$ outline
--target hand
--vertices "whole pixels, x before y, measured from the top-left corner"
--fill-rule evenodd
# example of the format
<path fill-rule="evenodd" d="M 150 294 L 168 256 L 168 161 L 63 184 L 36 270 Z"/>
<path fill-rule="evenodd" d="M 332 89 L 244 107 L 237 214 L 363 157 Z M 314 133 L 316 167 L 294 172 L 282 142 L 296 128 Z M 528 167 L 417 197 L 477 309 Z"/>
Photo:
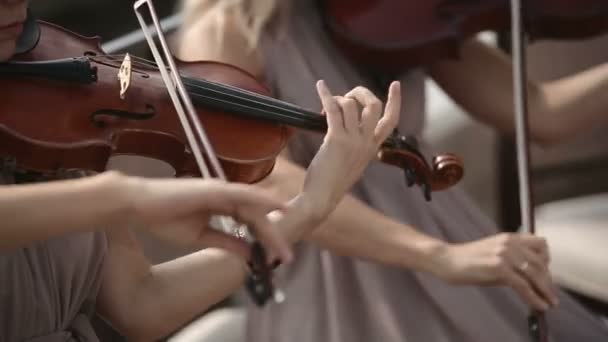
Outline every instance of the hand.
<path fill-rule="evenodd" d="M 512 288 L 530 305 L 536 309 L 543 311 L 558 304 L 557 296 L 551 283 L 548 267 L 549 259 L 549 254 L 546 242 L 543 238 L 527 234 L 500 234 L 491 237 L 463 244 L 449 245 L 439 254 L 440 266 L 437 273 L 439 277 L 449 282 L 459 284 L 484 285 L 505 285 Z"/>
<path fill-rule="evenodd" d="M 303 192 L 312 198 L 316 211 L 322 218 L 332 211 L 344 195 L 361 175 L 368 164 L 377 154 L 379 147 L 393 131 L 399 121 L 401 98 L 399 82 L 393 82 L 389 89 L 388 99 L 384 113 L 382 103 L 372 92 L 363 87 L 355 88 L 344 96 L 333 96 L 323 81 L 319 81 L 316 86 L 327 117 L 328 130 L 322 145 L 309 166 L 303 188 Z"/>
<path fill-rule="evenodd" d="M 217 180 L 206 180 L 194 178 L 178 179 L 155 179 L 131 178 L 130 195 L 135 208 L 135 223 L 147 228 L 163 239 L 182 244 L 203 247 L 217 247 L 226 249 L 243 256 L 246 260 L 250 261 L 250 249 L 247 243 L 234 236 L 213 229 L 208 222 L 212 215 L 223 215 L 232 217 L 238 222 L 246 225 L 267 250 L 269 256 L 278 256 L 283 263 L 290 263 L 293 257 L 288 245 L 266 216 L 269 212 L 282 209 L 284 204 L 265 194 L 263 190 L 245 184 L 227 183 Z"/>

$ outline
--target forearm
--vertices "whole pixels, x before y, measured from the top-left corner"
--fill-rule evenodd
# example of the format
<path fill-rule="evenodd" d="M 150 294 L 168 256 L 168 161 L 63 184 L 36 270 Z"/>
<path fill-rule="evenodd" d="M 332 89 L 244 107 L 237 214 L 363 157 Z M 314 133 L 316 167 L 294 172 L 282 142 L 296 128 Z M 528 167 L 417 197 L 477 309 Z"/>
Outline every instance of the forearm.
<path fill-rule="evenodd" d="M 320 226 L 312 225 L 316 229 L 300 230 L 293 230 L 285 226 L 289 239 L 294 242 L 304 238 L 315 242 L 329 249 L 338 254 L 362 258 L 382 263 L 424 271 L 434 272 L 436 259 L 432 257 L 438 253 L 445 246 L 442 242 L 419 232 L 413 227 L 399 222 L 388 217 L 355 198 L 348 193 L 327 218 L 321 217 Z M 266 189 L 274 192 L 276 196 L 287 198 L 299 192 L 305 175 L 305 169 L 283 158 L 279 158 L 273 174 L 259 185 Z"/>
<path fill-rule="evenodd" d="M 608 124 L 608 95 L 608 62 L 571 76 L 543 84 L 542 89 L 542 101 L 538 101 L 540 105 L 539 112 L 541 116 L 538 121 L 542 121 L 545 131 L 543 135 L 547 137 L 548 142 L 558 142 L 588 131 L 594 127 Z"/>
<path fill-rule="evenodd" d="M 31 243 L 59 235 L 111 224 L 124 215 L 129 209 L 128 202 L 123 194 L 121 182 L 122 176 L 112 172 L 76 180 L 57 181 L 27 185 L 1 186 L 0 191 L 0 220 L 2 224 L 0 231 L 0 250 L 4 250 L 22 247 Z"/>
<path fill-rule="evenodd" d="M 366 259 L 384 264 L 436 274 L 439 260 L 435 257 L 440 255 L 441 250 L 445 247 L 445 243 L 422 233 L 418 231 L 412 226 L 391 219 L 352 196 L 346 196 L 336 209 L 322 225 L 311 234 L 310 239 L 338 254 Z"/>
<path fill-rule="evenodd" d="M 174 332 L 203 313 L 212 306 L 233 294 L 241 288 L 246 276 L 245 265 L 242 259 L 224 250 L 209 248 L 162 264 L 153 266 L 145 280 L 141 282 L 139 287 L 133 291 L 135 300 L 132 307 L 136 310 L 137 319 L 138 323 L 132 322 L 126 330 L 137 340 L 148 341 L 161 339 Z"/>
<path fill-rule="evenodd" d="M 479 41 L 473 40 L 463 43 L 459 59 L 442 61 L 431 66 L 429 70 L 431 76 L 450 96 L 457 103 L 475 118 L 492 126 L 507 134 L 514 133 L 514 120 L 512 64 L 510 58 L 502 52 Z M 537 143 L 547 145 L 558 142 L 587 130 L 595 125 L 608 122 L 608 116 L 604 115 L 604 111 L 608 106 L 608 97 L 602 95 L 608 90 L 608 63 L 560 80 L 546 83 L 540 83 L 533 80 L 527 80 L 530 131 L 532 139 Z"/>
<path fill-rule="evenodd" d="M 243 285 L 246 274 L 245 261 L 235 255 L 220 249 L 206 249 L 153 267 L 147 262 L 137 242 L 130 232 L 123 230 L 112 230 L 108 234 L 110 241 L 110 251 L 106 260 L 104 270 L 104 284 L 98 301 L 100 312 L 105 316 L 124 334 L 135 340 L 153 340 L 165 337 L 196 317 L 213 305 L 233 294 Z M 286 234 L 289 240 L 294 241 L 299 237 L 299 231 L 305 231 L 314 224 L 315 215 L 308 215 L 308 202 L 298 195 L 287 205 L 283 215 L 272 215 L 271 219 L 275 221 L 278 229 Z"/>

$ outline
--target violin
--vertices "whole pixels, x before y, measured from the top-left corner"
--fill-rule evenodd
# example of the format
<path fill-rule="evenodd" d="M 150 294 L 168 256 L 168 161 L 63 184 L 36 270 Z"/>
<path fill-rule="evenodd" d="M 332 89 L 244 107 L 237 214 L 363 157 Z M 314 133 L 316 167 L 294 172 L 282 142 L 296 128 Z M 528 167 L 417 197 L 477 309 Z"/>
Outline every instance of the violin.
<path fill-rule="evenodd" d="M 357 63 L 369 69 L 396 72 L 427 65 L 442 59 L 458 57 L 460 42 L 480 32 L 488 30 L 501 31 L 510 29 L 510 8 L 508 0 L 371 0 L 319 0 L 320 12 L 328 31 L 336 46 L 347 56 Z M 526 0 L 522 5 L 522 21 L 529 39 L 578 39 L 588 37 L 608 31 L 608 0 Z"/>
<path fill-rule="evenodd" d="M 43 173 L 64 169 L 83 169 L 102 172 L 112 155 L 137 155 L 165 161 L 173 167 L 177 176 L 200 175 L 191 150 L 155 63 L 129 55 L 107 55 L 101 50 L 99 37 L 86 38 L 56 25 L 40 21 L 40 39 L 34 48 L 0 65 L 0 84 L 3 90 L 0 105 L 0 156 L 13 156 L 21 168 Z M 270 174 L 279 153 L 286 145 L 295 128 L 324 132 L 327 128 L 325 117 L 318 113 L 269 97 L 269 90 L 249 74 L 233 66 L 215 62 L 184 62 L 177 60 L 184 84 L 195 106 L 229 181 L 255 183 Z M 430 166 L 417 148 L 415 139 L 395 134 L 384 142 L 379 152 L 379 160 L 403 169 L 409 185 L 421 185 L 428 200 L 431 192 L 446 189 L 459 181 L 463 174 L 462 164 L 456 156 L 448 154 L 436 156 Z"/>

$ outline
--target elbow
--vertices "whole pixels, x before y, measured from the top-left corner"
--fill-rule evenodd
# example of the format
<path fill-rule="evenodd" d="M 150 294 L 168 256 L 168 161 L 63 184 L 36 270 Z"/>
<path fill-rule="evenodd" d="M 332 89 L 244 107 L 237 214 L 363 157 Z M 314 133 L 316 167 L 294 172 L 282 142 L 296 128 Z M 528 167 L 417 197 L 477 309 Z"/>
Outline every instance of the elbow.
<path fill-rule="evenodd" d="M 118 296 L 109 296 L 102 294 L 98 299 L 98 305 L 97 310 L 100 315 L 105 318 L 118 333 L 130 341 L 156 341 L 169 335 L 175 327 L 169 324 L 171 320 L 164 316 L 162 311 L 155 305 L 154 301 L 150 301 L 148 296 L 144 294 L 145 290 L 135 293 L 131 292 L 126 296 L 122 295 Z"/>
<path fill-rule="evenodd" d="M 531 141 L 537 145 L 542 148 L 548 148 L 553 147 L 558 144 L 563 140 L 564 135 L 562 131 L 558 128 L 551 124 L 546 122 L 541 122 L 536 125 L 530 125 L 530 137 Z"/>
<path fill-rule="evenodd" d="M 531 94 L 529 101 L 529 132 L 531 141 L 542 148 L 547 148 L 552 147 L 562 142 L 569 135 L 568 127 L 565 127 L 560 120 L 557 119 L 561 117 L 550 104 L 548 98 L 545 93 L 547 91 L 542 87 L 537 87 Z"/>
<path fill-rule="evenodd" d="M 139 341 L 143 342 L 156 341 L 163 339 L 172 333 L 172 327 L 170 327 L 166 324 L 166 320 L 156 319 L 147 315 L 149 317 L 135 316 L 135 315 L 129 318 L 126 318 L 117 323 L 115 327 L 117 331 L 129 341 Z"/>
<path fill-rule="evenodd" d="M 132 341 L 139 341 L 143 342 L 145 341 L 156 341 L 159 337 L 152 333 L 151 329 L 145 330 L 141 325 L 136 322 L 121 322 L 121 324 L 116 326 L 116 328 L 121 335 L 127 340 Z"/>
<path fill-rule="evenodd" d="M 577 135 L 576 127 L 561 118 L 565 116 L 558 111 L 547 108 L 540 110 L 532 111 L 529 120 L 529 131 L 531 141 L 541 148 L 550 148 L 562 143 L 567 140 Z"/>

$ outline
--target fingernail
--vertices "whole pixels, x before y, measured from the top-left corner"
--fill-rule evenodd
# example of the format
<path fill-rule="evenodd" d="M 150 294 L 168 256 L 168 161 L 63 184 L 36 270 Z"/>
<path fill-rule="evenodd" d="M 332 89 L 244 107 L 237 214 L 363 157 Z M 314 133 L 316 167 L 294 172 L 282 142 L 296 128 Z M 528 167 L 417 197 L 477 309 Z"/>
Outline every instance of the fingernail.
<path fill-rule="evenodd" d="M 278 260 L 274 260 L 270 266 L 272 270 L 274 270 L 280 266 L 281 265 L 281 261 L 277 259 Z"/>

